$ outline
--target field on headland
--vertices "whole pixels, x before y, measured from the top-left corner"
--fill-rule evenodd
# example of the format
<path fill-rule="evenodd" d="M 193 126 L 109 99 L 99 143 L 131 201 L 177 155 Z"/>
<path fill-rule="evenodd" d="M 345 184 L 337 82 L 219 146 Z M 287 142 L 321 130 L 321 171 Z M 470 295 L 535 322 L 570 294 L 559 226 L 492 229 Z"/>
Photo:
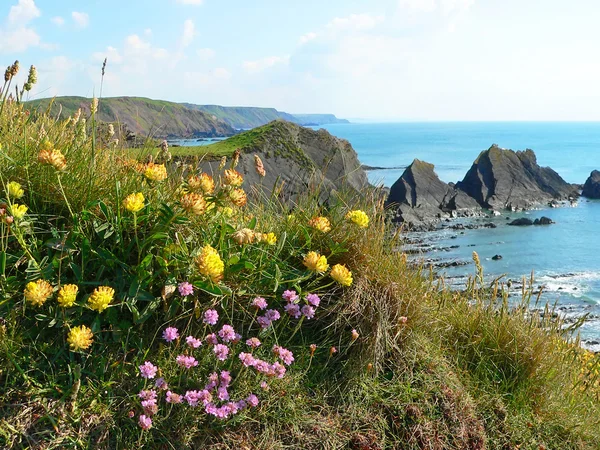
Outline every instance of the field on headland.
<path fill-rule="evenodd" d="M 452 291 L 425 269 L 409 265 L 399 246 L 399 234 L 386 217 L 381 192 L 372 188 L 356 189 L 367 176 L 359 170 L 352 147 L 328 134 L 278 122 L 202 148 L 203 155 L 175 155 L 173 149 L 129 149 L 114 140 L 114 128 L 97 122 L 95 115 L 103 100 L 91 102 L 89 115 L 77 112 L 65 119 L 33 112 L 9 94 L 12 66 L 0 99 L 0 448 L 278 448 L 589 449 L 600 447 L 600 363 L 595 355 L 582 349 L 549 307 L 542 316 L 528 311 L 533 293 L 524 286 L 520 307 L 509 307 L 503 281 L 485 283 L 478 254 L 472 254 L 476 268 L 465 292 Z M 298 167 L 308 174 L 289 196 L 276 168 Z M 208 154 L 213 173 L 202 172 Z"/>

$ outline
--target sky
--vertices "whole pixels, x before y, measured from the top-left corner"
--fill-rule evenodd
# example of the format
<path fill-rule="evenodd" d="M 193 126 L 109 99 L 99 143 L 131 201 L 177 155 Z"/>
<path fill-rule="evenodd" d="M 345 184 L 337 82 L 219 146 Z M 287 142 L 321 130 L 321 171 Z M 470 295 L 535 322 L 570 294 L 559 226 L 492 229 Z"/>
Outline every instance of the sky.
<path fill-rule="evenodd" d="M 145 0 L 0 0 L 0 66 L 6 66 L 18 59 L 25 70 L 31 63 L 38 68 L 39 81 L 30 94 L 30 99 L 61 95 L 100 96 L 124 95 L 202 104 L 273 107 L 291 113 L 334 113 L 339 117 L 389 121 L 554 121 L 600 121 L 600 2 L 592 0 Z M 101 85 L 101 65 L 107 57 L 106 75 Z"/>

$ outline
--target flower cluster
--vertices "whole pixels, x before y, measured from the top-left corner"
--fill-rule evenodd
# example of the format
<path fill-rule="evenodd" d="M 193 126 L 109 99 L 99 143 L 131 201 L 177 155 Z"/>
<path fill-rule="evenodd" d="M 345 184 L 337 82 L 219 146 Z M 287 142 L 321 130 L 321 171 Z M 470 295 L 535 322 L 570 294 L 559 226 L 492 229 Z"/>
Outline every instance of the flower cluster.
<path fill-rule="evenodd" d="M 316 294 L 312 294 L 310 293 L 305 296 L 305 304 L 301 306 L 300 303 L 300 298 L 296 291 L 288 290 L 283 293 L 282 297 L 287 303 L 284 308 L 287 314 L 296 319 L 300 319 L 303 315 L 308 320 L 314 318 L 316 310 L 320 303 L 320 297 Z"/>
<path fill-rule="evenodd" d="M 346 215 L 346 219 L 347 219 L 354 223 L 361 228 L 366 228 L 369 224 L 369 217 L 364 211 L 360 210 L 351 210 Z"/>
<path fill-rule="evenodd" d="M 331 229 L 331 224 L 328 218 L 321 216 L 317 216 L 308 221 L 308 225 L 313 228 L 319 231 L 324 233 L 328 233 Z"/>
<path fill-rule="evenodd" d="M 205 245 L 202 249 L 200 254 L 195 261 L 200 273 L 208 277 L 214 282 L 218 282 L 223 278 L 224 268 L 224 264 L 217 251 L 211 245 Z"/>

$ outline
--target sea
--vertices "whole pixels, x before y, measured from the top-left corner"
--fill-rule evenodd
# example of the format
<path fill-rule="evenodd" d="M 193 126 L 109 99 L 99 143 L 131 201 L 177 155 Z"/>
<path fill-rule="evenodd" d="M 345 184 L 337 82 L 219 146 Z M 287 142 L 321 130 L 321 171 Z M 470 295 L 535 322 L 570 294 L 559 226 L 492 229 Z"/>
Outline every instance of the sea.
<path fill-rule="evenodd" d="M 475 271 L 471 253 L 476 250 L 482 262 L 486 279 L 491 280 L 502 276 L 505 281 L 512 280 L 513 290 L 511 298 L 519 299 L 520 279 L 534 277 L 533 290 L 541 293 L 541 302 L 553 304 L 567 321 L 573 321 L 585 316 L 586 320 L 580 331 L 583 345 L 595 351 L 600 351 L 600 202 L 581 198 L 573 207 L 547 208 L 518 213 L 504 213 L 500 216 L 473 220 L 496 223 L 497 227 L 457 230 L 447 228 L 439 231 L 406 235 L 407 242 L 419 242 L 412 249 L 411 258 L 425 262 L 434 261 L 455 264 L 438 270 L 452 287 L 460 289 Z M 462 179 L 480 152 L 494 144 L 515 150 L 533 149 L 540 165 L 552 167 L 569 183 L 583 184 L 593 169 L 600 169 L 600 123 L 562 122 L 407 122 L 403 123 L 357 123 L 321 125 L 332 134 L 348 140 L 356 151 L 362 164 L 380 169 L 367 171 L 371 184 L 390 187 L 415 158 L 434 164 L 436 173 L 444 182 L 456 182 Z M 548 216 L 556 223 L 548 226 L 512 227 L 507 225 L 508 221 L 520 217 L 536 218 Z M 200 145 L 211 141 L 179 143 L 185 145 Z M 501 255 L 501 259 L 493 260 L 494 255 Z"/>

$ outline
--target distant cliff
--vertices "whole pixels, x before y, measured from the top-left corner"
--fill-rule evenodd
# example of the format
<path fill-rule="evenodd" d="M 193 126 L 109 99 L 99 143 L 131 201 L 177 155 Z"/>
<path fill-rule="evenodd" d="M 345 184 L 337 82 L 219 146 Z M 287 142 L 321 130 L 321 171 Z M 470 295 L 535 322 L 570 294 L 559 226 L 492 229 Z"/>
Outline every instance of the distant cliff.
<path fill-rule="evenodd" d="M 336 124 L 345 124 L 350 123 L 347 119 L 338 119 L 335 115 L 331 114 L 294 114 L 293 116 L 295 117 L 299 124 L 307 126 L 310 125 Z"/>

